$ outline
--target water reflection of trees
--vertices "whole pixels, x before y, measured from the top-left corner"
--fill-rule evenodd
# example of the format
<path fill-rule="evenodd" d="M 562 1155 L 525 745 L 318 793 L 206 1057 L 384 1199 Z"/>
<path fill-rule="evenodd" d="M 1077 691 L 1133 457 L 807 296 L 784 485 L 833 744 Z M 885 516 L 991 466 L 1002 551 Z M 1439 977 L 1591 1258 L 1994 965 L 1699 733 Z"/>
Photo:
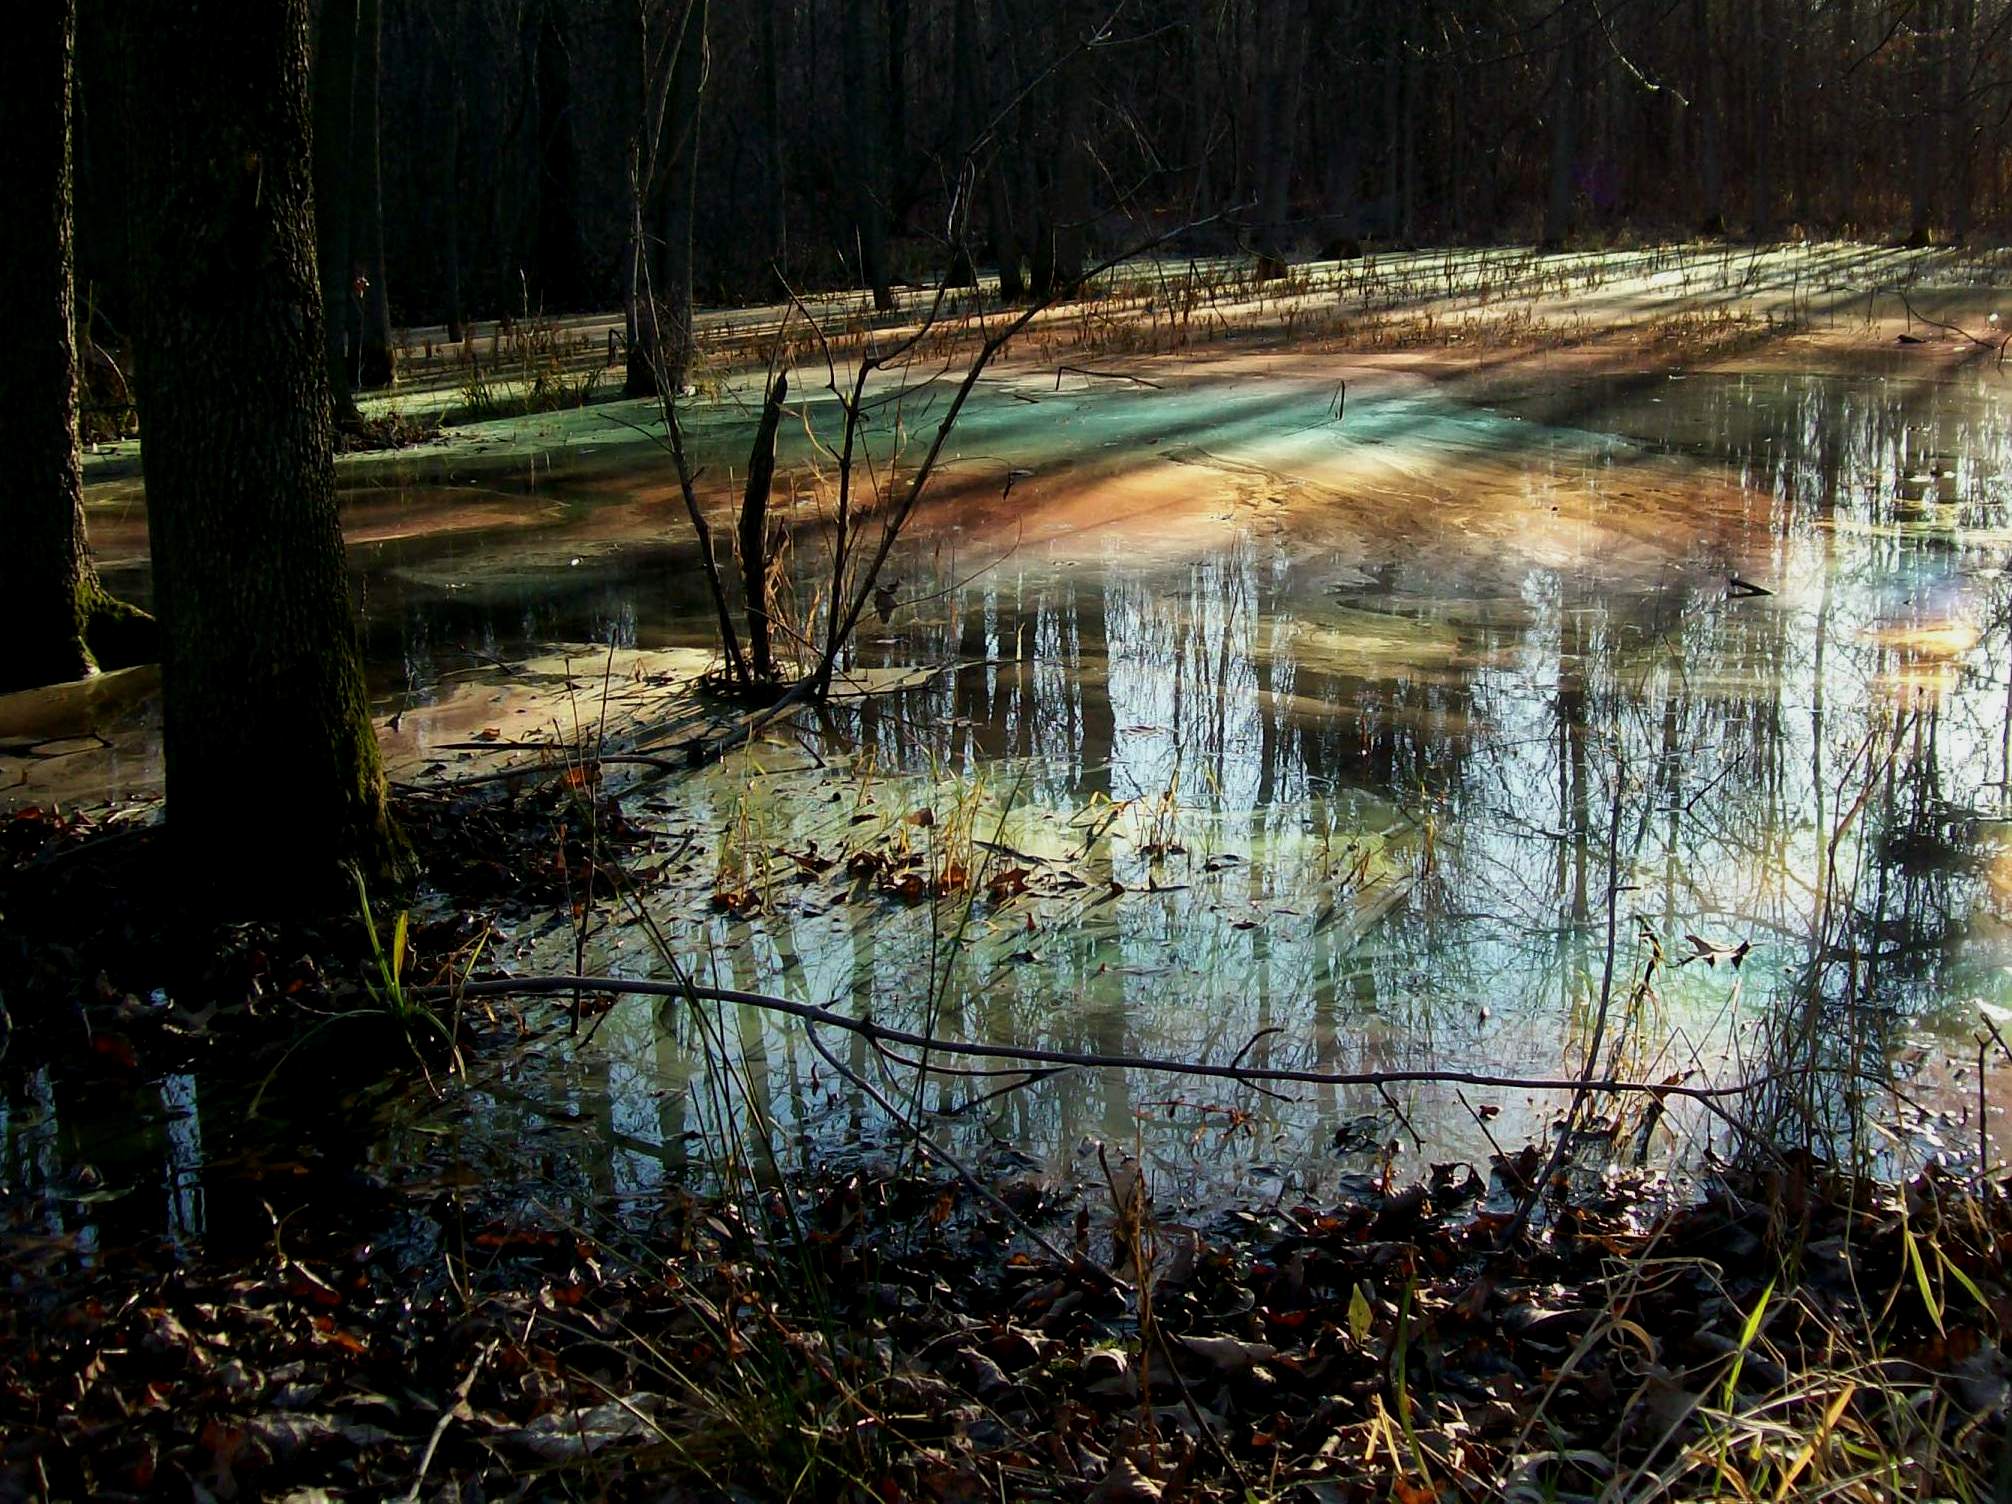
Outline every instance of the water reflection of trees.
<path fill-rule="evenodd" d="M 1745 483 L 1746 553 L 1716 562 L 1768 580 L 1775 596 L 1729 600 L 1707 567 L 1669 586 L 1618 588 L 1597 572 L 1531 568 L 1510 598 L 1464 599 L 1462 582 L 1386 572 L 1374 587 L 1328 592 L 1321 565 L 1250 534 L 1181 568 L 1008 566 L 951 589 L 883 657 L 964 665 L 911 692 L 833 712 L 836 743 L 924 786 L 935 770 L 986 775 L 1026 808 L 1061 812 L 1177 791 L 1182 854 L 1154 867 L 1121 819 L 1076 858 L 1132 891 L 1042 906 L 1033 932 L 983 923 L 951 944 L 916 910 L 783 903 L 755 920 L 673 915 L 681 955 L 711 979 L 915 1019 L 942 964 L 957 967 L 942 997 L 944 1031 L 1101 1052 L 1140 1050 L 1224 1059 L 1248 1044 L 1271 1062 L 1341 1070 L 1443 1065 L 1550 1070 L 1570 1054 L 1598 1000 L 1609 881 L 1619 883 L 1620 977 L 1639 974 L 1651 936 L 1663 955 L 1653 1026 L 1620 1035 L 1654 1069 L 1713 1064 L 1767 1016 L 1863 1057 L 1971 995 L 2003 996 L 2005 898 L 1992 881 L 2012 764 L 2012 615 L 2003 578 L 2006 418 L 1996 404 L 1868 383 L 1693 381 L 1666 444 L 1731 466 Z M 730 1015 L 720 1033 L 751 1093 L 708 1091 L 704 1043 L 684 1009 L 621 1007 L 575 1064 L 547 1062 L 586 1131 L 563 1176 L 579 1196 L 603 1202 L 675 1181 L 725 1110 L 762 1124 L 783 1161 L 801 1164 L 811 1134 L 841 1145 L 873 1134 L 875 1114 L 814 1060 L 796 1029 L 751 1011 Z M 1081 1137 L 1145 1141 L 1170 1162 L 1190 1153 L 1196 1114 L 1163 1106 L 1180 1088 L 1071 1072 L 959 1114 L 996 1081 L 942 1080 L 926 1098 L 943 1128 L 1064 1153 Z M 1373 1091 L 1321 1090 L 1291 1104 L 1242 1093 L 1265 1156 L 1315 1166 L 1336 1123 L 1387 1108 Z M 1452 1096 L 1421 1089 L 1401 1102 L 1411 1123 L 1456 1152 L 1485 1150 Z M 11 1182 L 42 1178 L 33 1111 L 11 1102 L 6 1139 Z M 1692 935 L 1726 946 L 1752 941 L 1735 1016 L 1727 967 L 1688 962 Z M 1385 913 L 1366 903 L 1349 842 L 1378 853 L 1380 880 L 1402 896 Z M 687 817 L 702 830 L 728 822 L 722 785 L 694 785 Z M 1507 1103 L 1498 1137 L 1541 1128 L 1547 1104 Z M 797 839 L 813 800 L 776 803 L 773 839 Z M 1354 654 L 1350 632 L 1380 618 L 1391 626 L 1379 652 Z M 1591 465 L 1542 483 L 1600 487 L 1607 471 Z M 870 1074 L 884 1066 L 856 1039 L 849 1065 Z M 1680 463 L 1657 460 L 1660 484 L 1686 483 Z"/>

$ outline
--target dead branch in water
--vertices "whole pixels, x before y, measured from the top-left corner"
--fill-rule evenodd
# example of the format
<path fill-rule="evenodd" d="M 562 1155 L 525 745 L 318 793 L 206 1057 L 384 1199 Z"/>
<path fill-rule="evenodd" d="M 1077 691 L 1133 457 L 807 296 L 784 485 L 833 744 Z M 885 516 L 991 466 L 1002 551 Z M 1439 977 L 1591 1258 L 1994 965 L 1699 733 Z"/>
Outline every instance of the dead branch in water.
<path fill-rule="evenodd" d="M 1918 321 L 1925 326 L 1938 329 L 1965 339 L 1996 356 L 1996 367 L 2002 374 L 2006 359 L 2008 346 L 2012 346 L 2012 331 L 2008 331 L 1995 341 L 1976 335 L 1956 324 L 1933 319 L 1921 314 L 1914 309 L 1904 290 L 1894 288 L 1894 292 L 1901 302 L 1910 322 Z"/>
<path fill-rule="evenodd" d="M 928 1052 L 1091 1069 L 1125 1069 L 1231 1081 L 1254 1086 L 1263 1083 L 1381 1087 L 1406 1084 L 1452 1084 L 1514 1090 L 1646 1095 L 1661 1100 L 1674 1096 L 1694 1101 L 1744 1138 L 1764 1146 L 1764 1140 L 1722 1104 L 1795 1072 L 1776 1073 L 1726 1086 L 1693 1086 L 1675 1082 L 1657 1083 L 1587 1076 L 1568 1078 L 1531 1077 L 1453 1069 L 1404 1069 L 1354 1072 L 1187 1061 L 1140 1055 L 1106 1054 L 945 1038 L 884 1025 L 822 1007 L 766 994 L 681 982 L 598 976 L 555 974 L 496 978 L 429 990 L 429 995 L 466 998 L 584 993 L 650 996 L 750 1006 L 849 1032 L 877 1043 L 899 1045 Z"/>

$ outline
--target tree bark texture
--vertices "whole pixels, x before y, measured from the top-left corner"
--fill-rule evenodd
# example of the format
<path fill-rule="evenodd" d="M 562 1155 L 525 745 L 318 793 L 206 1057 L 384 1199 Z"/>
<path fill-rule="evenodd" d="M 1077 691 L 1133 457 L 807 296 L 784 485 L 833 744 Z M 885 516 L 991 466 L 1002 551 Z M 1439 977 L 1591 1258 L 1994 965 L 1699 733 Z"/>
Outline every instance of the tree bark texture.
<path fill-rule="evenodd" d="M 361 322 L 354 295 L 351 237 L 356 52 L 359 20 L 359 0 L 321 0 L 313 60 L 313 185 L 318 275 L 325 312 L 325 367 L 338 414 L 353 416 Z"/>
<path fill-rule="evenodd" d="M 164 743 L 170 837 L 186 871 L 234 903 L 270 909 L 328 896 L 345 859 L 382 871 L 398 858 L 357 649 L 334 486 L 331 407 L 309 167 L 308 0 L 134 0 L 135 18 L 151 52 L 136 81 L 133 125 L 139 154 L 134 192 L 135 339 L 148 512 L 164 646 Z"/>
<path fill-rule="evenodd" d="M 87 547 L 77 433 L 78 371 L 74 329 L 69 118 L 75 36 L 74 0 L 26 6 L 18 15 L 0 61 L 0 193 L 13 223 L 0 239 L 0 286 L 12 307 L 10 350 L 0 364 L 0 446 L 9 458 L 0 492 L 0 691 L 85 677 L 98 668 L 87 642 L 93 608 L 101 593 Z"/>

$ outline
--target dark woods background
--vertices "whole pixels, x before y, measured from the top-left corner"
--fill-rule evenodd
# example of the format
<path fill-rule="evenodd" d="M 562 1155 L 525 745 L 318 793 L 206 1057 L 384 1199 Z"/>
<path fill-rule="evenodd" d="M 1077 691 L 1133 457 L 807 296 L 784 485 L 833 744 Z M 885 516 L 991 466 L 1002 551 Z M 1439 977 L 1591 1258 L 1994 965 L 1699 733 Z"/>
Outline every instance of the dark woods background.
<path fill-rule="evenodd" d="M 1762 238 L 1793 232 L 1963 238 L 2003 219 L 2012 2 L 1998 0 L 325 0 L 316 33 L 316 130 L 347 124 L 351 149 L 333 173 L 316 164 L 320 215 L 339 199 L 348 210 L 348 260 L 365 275 L 377 317 L 400 325 L 621 306 L 630 291 L 632 226 L 650 243 L 675 239 L 688 209 L 695 294 L 706 302 L 771 298 L 779 288 L 934 281 L 952 266 L 953 203 L 968 214 L 968 250 L 983 265 L 1006 263 L 1009 294 L 1065 282 L 1085 257 L 1147 229 L 1232 211 L 1185 249 L 1343 254 L 1359 243 L 1587 239 L 1706 230 Z M 80 294 L 108 317 L 120 308 L 125 135 L 114 104 L 119 69 L 148 66 L 144 39 L 121 35 L 116 0 L 84 0 L 80 26 L 77 144 Z M 349 111 L 329 103 L 350 68 Z M 332 47 L 330 10 L 353 37 Z"/>

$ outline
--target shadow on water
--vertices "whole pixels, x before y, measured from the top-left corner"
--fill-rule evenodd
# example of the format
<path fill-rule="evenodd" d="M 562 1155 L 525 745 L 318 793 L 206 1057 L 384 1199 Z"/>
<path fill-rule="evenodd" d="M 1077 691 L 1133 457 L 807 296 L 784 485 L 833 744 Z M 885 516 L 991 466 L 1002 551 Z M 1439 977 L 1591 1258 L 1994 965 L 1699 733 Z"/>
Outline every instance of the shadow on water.
<path fill-rule="evenodd" d="M 1420 387 L 1365 398 L 1335 427 L 1325 384 L 1197 384 L 1159 393 L 1108 387 L 983 403 L 960 435 L 966 486 L 899 559 L 901 607 L 857 645 L 856 670 L 922 669 L 904 689 L 849 701 L 724 767 L 655 789 L 641 808 L 671 851 L 648 905 L 683 966 L 719 985 L 771 991 L 940 1031 L 1068 1049 L 1364 1071 L 1446 1068 L 1548 1075 L 1578 1069 L 1600 1000 L 1612 898 L 1617 1006 L 1602 1063 L 1622 1075 L 1732 1077 L 1789 1026 L 1875 1059 L 2012 1000 L 2012 844 L 2003 839 L 2012 750 L 2005 403 L 1990 385 L 1699 374 L 1573 398 L 1572 427 L 1456 405 Z M 521 484 L 485 471 L 467 489 L 418 471 L 353 504 L 396 517 L 455 507 L 453 529 L 384 525 L 354 546 L 361 617 L 381 708 L 423 711 L 451 680 L 484 675 L 552 644 L 702 644 L 708 620 L 689 553 L 667 540 L 661 474 L 638 481 L 633 453 L 574 459 Z M 390 1114 L 368 1162 L 453 1152 L 505 1184 L 602 1203 L 658 1194 L 730 1120 L 788 1162 L 892 1150 L 890 1132 L 782 1020 L 730 1010 L 709 1052 L 682 1008 L 619 1002 L 582 1047 L 535 1050 L 514 1077 Z M 1387 1155 L 1474 1160 L 1546 1133 L 1556 1099 L 1469 1087 L 1311 1088 L 1279 1096 L 1076 1070 L 1003 1094 L 994 1079 L 941 1078 L 923 1100 L 946 1138 L 1062 1170 L 1095 1139 L 1138 1148 L 1172 1200 L 1309 1193 Z M 105 1117 L 41 1076 L 10 1085 L 3 1129 L 8 1178 L 71 1233 L 127 1218 L 194 1236 L 208 1168 L 242 1152 L 238 1127 L 198 1113 L 206 1083 L 170 1076 Z M 963 861 L 1025 874 L 1010 900 L 906 904 L 818 863 L 868 848 L 937 863 L 958 840 Z M 526 969 L 571 959 L 563 918 L 507 915 L 497 948 Z M 636 926 L 608 926 L 588 959 L 625 975 L 665 975 Z M 816 578 L 814 479 L 800 469 L 798 566 Z M 1696 1153 L 1711 1125 L 1671 1113 L 1652 1151 Z M 713 892 L 736 884 L 762 901 L 719 908 Z M 1936 1124 L 1910 1122 L 1910 1143 L 1934 1148 Z M 854 1070 L 885 1068 L 854 1041 Z M 1004 498 L 1000 474 L 1034 470 Z"/>

